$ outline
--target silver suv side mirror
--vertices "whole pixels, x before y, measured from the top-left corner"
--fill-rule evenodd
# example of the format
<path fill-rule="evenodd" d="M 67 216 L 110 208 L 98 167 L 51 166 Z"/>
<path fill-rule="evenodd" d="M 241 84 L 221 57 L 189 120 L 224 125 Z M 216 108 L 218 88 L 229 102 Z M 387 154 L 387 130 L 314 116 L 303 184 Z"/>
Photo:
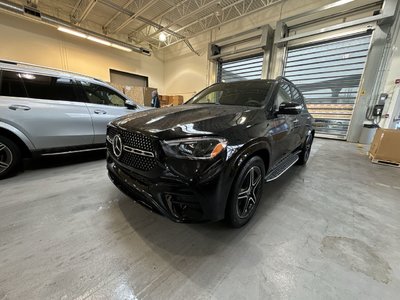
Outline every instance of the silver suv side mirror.
<path fill-rule="evenodd" d="M 137 107 L 137 106 L 134 102 L 130 100 L 126 100 L 125 102 L 125 106 L 129 109 L 136 109 Z"/>

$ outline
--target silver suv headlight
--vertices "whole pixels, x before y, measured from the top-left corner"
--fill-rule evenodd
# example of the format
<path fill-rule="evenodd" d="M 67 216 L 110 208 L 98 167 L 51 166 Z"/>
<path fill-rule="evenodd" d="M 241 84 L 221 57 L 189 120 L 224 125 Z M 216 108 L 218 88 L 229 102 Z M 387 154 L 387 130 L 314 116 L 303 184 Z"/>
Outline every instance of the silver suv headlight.
<path fill-rule="evenodd" d="M 175 140 L 165 141 L 163 143 L 163 148 L 167 155 L 179 158 L 194 159 L 212 159 L 218 156 L 222 152 L 224 151 L 227 145 L 227 140 L 222 138 L 204 137 L 194 137 L 192 138 L 188 138 Z"/>

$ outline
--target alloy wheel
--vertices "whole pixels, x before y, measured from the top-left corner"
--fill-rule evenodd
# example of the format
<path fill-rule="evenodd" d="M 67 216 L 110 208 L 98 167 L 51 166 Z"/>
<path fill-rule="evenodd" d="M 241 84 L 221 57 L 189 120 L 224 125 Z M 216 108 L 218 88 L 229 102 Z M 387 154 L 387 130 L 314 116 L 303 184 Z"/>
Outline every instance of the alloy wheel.
<path fill-rule="evenodd" d="M 1 143 L 0 144 L 0 174 L 6 171 L 12 163 L 13 161 L 13 156 L 11 151 L 5 144 Z"/>
<path fill-rule="evenodd" d="M 247 173 L 243 181 L 240 189 L 238 194 L 237 205 L 237 215 L 241 218 L 247 218 L 256 206 L 258 199 L 260 193 L 259 193 L 262 183 L 262 173 L 261 169 L 257 166 L 253 166 Z"/>

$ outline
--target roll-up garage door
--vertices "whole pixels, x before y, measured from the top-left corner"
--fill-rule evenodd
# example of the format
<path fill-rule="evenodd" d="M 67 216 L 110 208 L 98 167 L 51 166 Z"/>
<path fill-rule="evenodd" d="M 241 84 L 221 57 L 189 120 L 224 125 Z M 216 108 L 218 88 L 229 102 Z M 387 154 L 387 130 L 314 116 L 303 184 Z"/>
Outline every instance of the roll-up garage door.
<path fill-rule="evenodd" d="M 262 75 L 263 56 L 263 55 L 246 58 L 234 60 L 235 61 L 220 62 L 218 68 L 218 82 L 231 82 L 235 81 L 244 80 L 260 79 Z"/>
<path fill-rule="evenodd" d="M 315 120 L 315 127 L 317 136 L 338 139 L 346 139 L 350 121 L 351 119 L 356 98 L 359 91 L 360 82 L 367 56 L 370 42 L 370 35 L 364 35 L 310 45 L 293 48 L 288 49 L 287 57 L 284 70 L 284 76 L 297 85 L 304 95 L 309 110 Z"/>

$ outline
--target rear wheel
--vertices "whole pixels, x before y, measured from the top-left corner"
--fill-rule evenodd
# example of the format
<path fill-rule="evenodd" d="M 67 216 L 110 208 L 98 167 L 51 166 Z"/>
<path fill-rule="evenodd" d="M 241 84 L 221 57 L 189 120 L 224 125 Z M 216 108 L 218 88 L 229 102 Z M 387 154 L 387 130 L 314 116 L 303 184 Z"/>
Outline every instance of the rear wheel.
<path fill-rule="evenodd" d="M 304 144 L 302 150 L 299 155 L 299 159 L 297 163 L 300 165 L 305 165 L 307 162 L 309 158 L 313 141 L 314 138 L 312 133 L 309 133 L 309 134 L 306 139 Z"/>
<path fill-rule="evenodd" d="M 257 156 L 250 159 L 242 168 L 236 178 L 231 191 L 226 213 L 226 218 L 229 224 L 233 227 L 240 227 L 244 225 L 253 217 L 262 195 L 265 173 L 265 169 L 263 160 Z"/>
<path fill-rule="evenodd" d="M 5 137 L 0 136 L 0 179 L 4 178 L 13 174 L 17 169 L 21 160 L 21 153 L 17 145 L 12 141 Z"/>

